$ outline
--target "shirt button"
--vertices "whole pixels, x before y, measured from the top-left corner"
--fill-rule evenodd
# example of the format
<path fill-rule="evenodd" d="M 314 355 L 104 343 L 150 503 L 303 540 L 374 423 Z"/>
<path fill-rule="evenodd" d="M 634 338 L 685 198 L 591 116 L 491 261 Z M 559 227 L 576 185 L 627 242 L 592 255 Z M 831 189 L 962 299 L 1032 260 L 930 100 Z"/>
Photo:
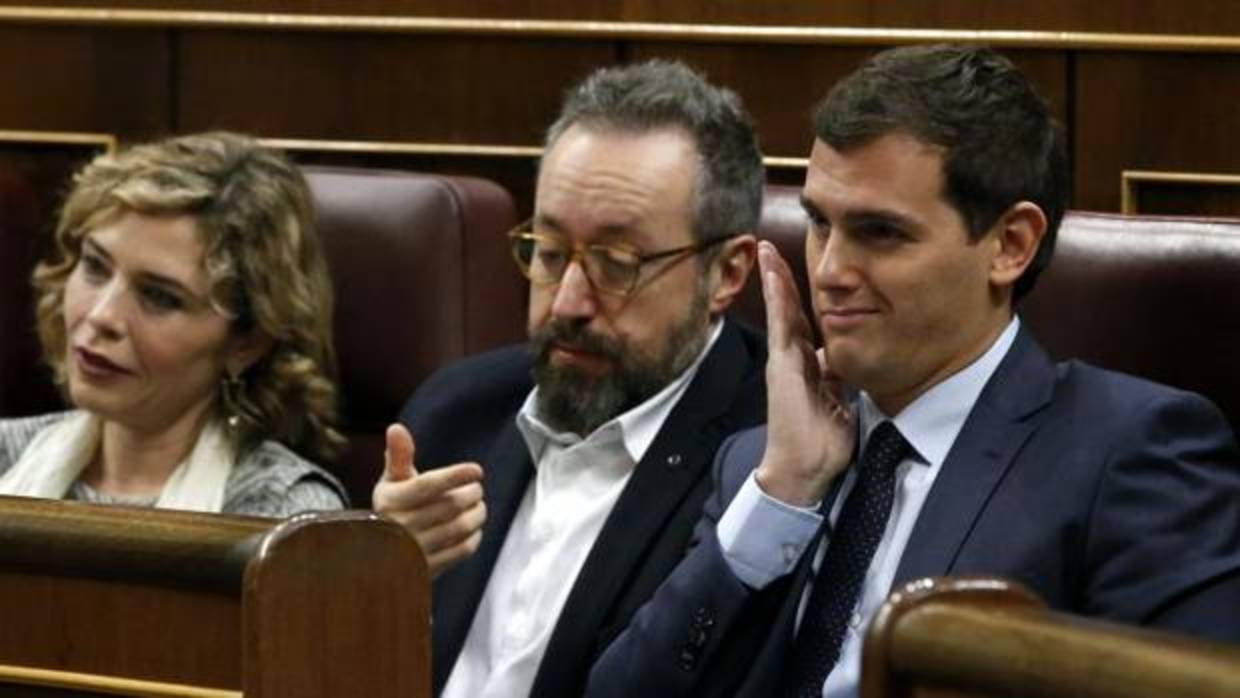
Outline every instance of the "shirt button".
<path fill-rule="evenodd" d="M 849 621 L 850 625 L 853 629 L 859 629 L 861 625 L 861 617 L 859 613 L 854 612 L 851 616 Z"/>

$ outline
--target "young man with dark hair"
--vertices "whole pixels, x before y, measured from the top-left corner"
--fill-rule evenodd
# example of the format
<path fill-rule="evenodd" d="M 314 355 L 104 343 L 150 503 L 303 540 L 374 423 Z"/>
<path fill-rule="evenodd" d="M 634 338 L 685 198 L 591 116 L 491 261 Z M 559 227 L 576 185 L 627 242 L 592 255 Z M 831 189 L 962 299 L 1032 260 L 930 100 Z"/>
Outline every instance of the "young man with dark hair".
<path fill-rule="evenodd" d="M 589 683 L 591 696 L 855 696 L 862 636 L 871 616 L 893 587 L 926 576 L 981 574 L 1013 577 L 1060 610 L 1234 641 L 1240 640 L 1240 455 L 1224 416 L 1205 398 L 1077 362 L 1053 364 L 1012 309 L 1050 259 L 1069 189 L 1063 141 L 1043 102 L 1011 62 L 983 47 L 935 46 L 896 49 L 879 55 L 833 88 L 816 112 L 816 135 L 801 201 L 809 217 L 806 256 L 814 312 L 826 344 L 816 353 L 789 268 L 768 243 L 760 243 L 759 260 L 768 313 L 768 424 L 727 440 L 716 460 L 716 493 L 708 499 L 693 550 L 598 663 Z"/>

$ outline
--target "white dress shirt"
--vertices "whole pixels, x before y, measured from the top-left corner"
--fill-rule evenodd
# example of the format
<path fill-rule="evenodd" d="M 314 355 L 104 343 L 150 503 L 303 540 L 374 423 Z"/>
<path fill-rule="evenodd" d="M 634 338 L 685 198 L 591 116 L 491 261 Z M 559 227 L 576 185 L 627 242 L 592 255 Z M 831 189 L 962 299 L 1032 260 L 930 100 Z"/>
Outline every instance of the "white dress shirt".
<path fill-rule="evenodd" d="M 691 365 L 659 393 L 596 429 L 586 438 L 550 429 L 537 415 L 537 388 L 530 392 L 515 420 L 529 450 L 536 472 L 515 515 L 461 651 L 443 692 L 442 698 L 513 698 L 529 695 L 548 642 L 576 578 L 608 516 L 631 475 L 722 332 L 722 320 L 713 325 L 707 343 Z"/>
<path fill-rule="evenodd" d="M 911 446 L 910 455 L 897 466 L 895 497 L 887 524 L 863 582 L 860 598 L 845 634 L 838 663 L 823 685 L 823 698 L 851 698 L 857 694 L 863 636 L 870 619 L 887 596 L 914 525 L 934 481 L 980 393 L 1015 340 L 1020 321 L 1014 317 L 985 353 L 966 367 L 927 390 L 891 420 Z M 747 585 L 758 589 L 792 570 L 823 521 L 817 506 L 806 508 L 793 507 L 763 493 L 752 473 L 722 516 L 716 531 L 725 557 L 734 574 Z M 863 391 L 858 401 L 860 438 L 864 445 L 875 427 L 887 418 Z M 856 477 L 855 469 L 848 469 L 828 518 L 833 526 Z M 815 552 L 814 569 L 818 569 L 830 537 L 828 533 Z M 812 579 L 801 599 L 799 615 L 803 613 L 813 583 Z"/>

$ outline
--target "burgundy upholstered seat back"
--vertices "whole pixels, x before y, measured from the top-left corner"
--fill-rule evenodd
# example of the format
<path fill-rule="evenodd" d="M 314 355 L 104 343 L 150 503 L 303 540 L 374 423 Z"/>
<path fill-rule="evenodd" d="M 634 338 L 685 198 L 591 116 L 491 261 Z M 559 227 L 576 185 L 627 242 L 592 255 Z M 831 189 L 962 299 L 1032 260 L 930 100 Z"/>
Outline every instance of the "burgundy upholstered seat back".
<path fill-rule="evenodd" d="M 1235 428 L 1240 427 L 1240 307 L 1240 220 L 1132 216 L 1071 212 L 1062 225 L 1054 260 L 1018 311 L 1050 353 L 1059 358 L 1073 357 L 1207 395 L 1222 408 Z"/>
<path fill-rule="evenodd" d="M 526 285 L 510 258 L 503 233 L 516 224 L 515 208 L 508 192 L 492 182 L 473 178 L 366 169 L 309 167 L 304 169 L 312 190 L 336 294 L 335 339 L 339 358 L 343 424 L 351 445 L 334 470 L 348 486 L 354 507 L 369 506 L 371 488 L 382 470 L 383 433 L 417 385 L 434 370 L 455 359 L 524 337 Z"/>

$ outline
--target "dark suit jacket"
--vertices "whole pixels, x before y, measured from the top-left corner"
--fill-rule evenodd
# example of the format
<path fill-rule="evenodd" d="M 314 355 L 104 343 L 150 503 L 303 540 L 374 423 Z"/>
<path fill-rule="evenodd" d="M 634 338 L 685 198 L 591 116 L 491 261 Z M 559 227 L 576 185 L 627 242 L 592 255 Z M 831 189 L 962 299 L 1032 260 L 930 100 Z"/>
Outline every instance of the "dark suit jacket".
<path fill-rule="evenodd" d="M 765 339 L 729 321 L 687 390 L 668 417 L 610 513 L 570 593 L 553 633 L 533 686 L 534 697 L 581 696 L 590 665 L 683 557 L 703 502 L 711 490 L 710 463 L 721 442 L 728 434 L 760 423 L 765 415 Z M 507 532 L 534 470 L 528 450 L 515 424 L 515 416 L 531 387 L 529 356 L 524 346 L 513 346 L 461 361 L 433 375 L 413 396 L 400 418 L 416 436 L 418 467 L 435 467 L 472 459 L 482 464 L 488 517 L 479 550 L 469 560 L 439 576 L 432 588 L 433 690 L 440 693 L 462 647 Z"/>
<path fill-rule="evenodd" d="M 1205 398 L 1073 361 L 1055 365 L 1024 329 L 982 392 L 949 453 L 921 511 L 896 572 L 895 585 L 926 576 L 980 574 L 1005 576 L 1022 582 L 1056 609 L 1240 642 L 1240 455 L 1226 419 Z M 756 594 L 732 575 L 715 536 L 715 523 L 763 453 L 766 431 L 757 428 L 728 440 L 715 463 L 717 490 L 707 501 L 691 553 L 598 663 L 590 678 L 590 696 L 774 696 L 792 641 L 796 608 L 808 576 L 813 544 L 794 571 Z"/>

